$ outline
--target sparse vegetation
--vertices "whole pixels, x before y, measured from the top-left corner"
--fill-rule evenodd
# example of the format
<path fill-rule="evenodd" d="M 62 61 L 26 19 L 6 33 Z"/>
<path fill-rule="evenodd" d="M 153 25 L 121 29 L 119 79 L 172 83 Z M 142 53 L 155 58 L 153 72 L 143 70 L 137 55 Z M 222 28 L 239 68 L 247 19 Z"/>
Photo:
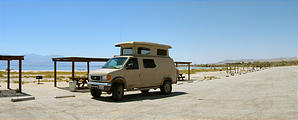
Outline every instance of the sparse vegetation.
<path fill-rule="evenodd" d="M 18 88 L 14 91 L 16 91 L 16 93 L 21 93 L 21 92 Z"/>
<path fill-rule="evenodd" d="M 211 72 L 222 71 L 227 70 L 225 68 L 221 69 L 218 69 L 215 68 L 211 69 L 192 69 L 190 70 L 190 74 L 195 74 L 197 72 Z M 179 73 L 182 74 L 187 74 L 188 72 L 188 70 L 179 70 Z"/>
<path fill-rule="evenodd" d="M 214 76 L 204 76 L 205 81 L 206 80 L 219 79 L 218 77 Z"/>
<path fill-rule="evenodd" d="M 250 62 L 246 63 L 243 62 L 237 66 L 240 67 L 259 67 L 257 68 L 270 67 L 285 66 L 289 66 L 298 65 L 298 60 L 294 60 L 296 61 L 286 61 L 270 62 L 257 62 L 259 61 L 254 62 Z M 211 69 L 192 69 L 190 70 L 190 74 L 193 74 L 197 72 L 211 72 L 222 71 L 226 70 L 226 65 L 224 64 L 219 64 L 221 65 L 215 64 L 202 64 L 198 65 L 197 64 L 193 65 L 190 66 L 194 67 L 211 67 Z M 188 70 L 179 70 L 179 73 L 182 74 L 187 74 Z M 185 67 L 185 65 L 179 65 L 179 67 Z M 216 67 L 222 67 L 222 69 L 216 69 Z M 236 68 L 232 68 L 233 71 Z"/>
<path fill-rule="evenodd" d="M 29 81 L 22 81 L 21 84 L 30 83 L 32 82 Z M 19 81 L 12 81 L 12 83 L 17 83 L 18 85 Z"/>
<path fill-rule="evenodd" d="M 4 77 L 4 75 L 1 71 L 0 74 L 0 78 Z"/>
<path fill-rule="evenodd" d="M 240 65 L 239 63 L 239 67 L 269 67 L 284 66 L 293 66 L 298 65 L 298 60 L 294 60 L 292 61 L 285 61 L 269 62 L 259 62 L 259 61 L 244 63 L 243 61 Z M 197 64 L 193 65 L 190 66 L 194 67 L 226 67 L 226 65 L 224 64 Z"/>
<path fill-rule="evenodd" d="M 46 79 L 44 80 L 40 80 L 40 82 L 54 82 L 54 80 L 50 80 Z M 66 82 L 70 80 L 65 80 L 57 79 L 57 82 Z M 37 83 L 39 81 L 33 81 L 30 83 Z"/>
<path fill-rule="evenodd" d="M 239 67 L 261 67 L 259 68 L 266 67 L 285 66 L 298 65 L 298 60 L 294 61 L 288 61 L 270 62 L 253 62 L 243 63 L 239 64 Z M 192 69 L 190 70 L 190 74 L 194 74 L 197 72 L 211 72 L 222 71 L 226 70 L 226 65 L 207 64 L 202 64 L 198 65 L 196 64 L 194 65 L 190 65 L 193 67 L 211 67 L 211 69 Z M 22 77 L 25 78 L 34 78 L 37 76 L 43 76 L 43 78 L 54 78 L 54 72 L 52 71 L 43 71 L 35 72 L 29 71 L 26 71 L 22 72 Z M 57 80 L 64 80 L 67 78 L 69 79 L 71 76 L 71 71 L 58 71 L 57 74 Z M 87 77 L 86 74 L 88 73 L 82 71 L 76 72 L 75 73 L 76 76 Z M 18 78 L 18 75 L 19 73 L 15 71 L 11 71 L 13 72 L 10 72 L 10 77 L 13 78 Z M 0 78 L 6 78 L 7 74 L 7 71 L 0 71 Z M 179 73 L 182 74 L 187 74 L 188 72 L 188 70 L 179 70 Z M 216 67 L 222 67 L 222 69 L 216 69 Z M 45 82 L 51 80 L 42 80 Z M 179 65 L 179 67 L 183 66 L 185 65 Z M 22 84 L 26 83 L 27 82 L 22 82 Z M 16 81 L 17 83 L 19 82 L 17 81 Z"/>
<path fill-rule="evenodd" d="M 37 83 L 38 81 L 22 81 L 22 84 L 31 83 Z M 40 80 L 40 82 L 54 82 L 54 80 L 44 79 L 42 80 Z M 57 77 L 57 82 L 63 82 L 70 81 L 67 79 L 63 79 L 65 80 L 59 79 Z M 20 82 L 16 80 L 14 80 L 10 82 L 18 84 Z M 6 80 L 4 80 L 4 82 L 9 82 Z"/>
<path fill-rule="evenodd" d="M 25 71 L 23 72 L 22 73 L 22 77 L 25 78 L 36 78 L 36 76 L 43 76 L 43 78 L 40 82 L 52 82 L 55 80 L 51 80 L 48 78 L 54 78 L 54 72 L 48 71 L 30 72 Z M 57 81 L 60 82 L 69 81 L 71 77 L 71 71 L 60 71 L 58 72 L 57 73 Z M 75 72 L 75 76 L 78 77 L 87 77 L 87 73 L 85 72 L 81 72 Z M 10 74 L 10 78 L 12 79 L 14 78 L 18 78 L 19 73 L 14 71 L 13 70 Z M 5 71 L 0 71 L 0 78 L 7 78 L 7 72 Z M 22 84 L 31 83 L 35 83 L 39 81 L 36 80 L 32 80 L 34 81 L 22 81 Z M 17 83 L 18 85 L 19 81 L 17 80 L 11 80 L 11 83 Z M 7 82 L 7 80 L 2 80 L 5 82 Z"/>
<path fill-rule="evenodd" d="M 54 72 L 48 71 L 31 72 L 27 72 L 26 71 L 22 72 L 22 77 L 25 78 L 35 78 L 37 76 L 43 76 L 43 78 L 53 78 L 54 76 Z M 61 71 L 57 72 L 57 79 L 63 79 L 67 77 L 67 76 L 71 76 L 71 71 Z M 10 72 L 10 78 L 18 78 L 19 73 L 14 71 Z M 87 73 L 85 72 L 81 72 L 82 71 L 78 72 L 75 72 L 75 75 L 78 76 L 86 76 Z M 6 78 L 7 72 L 3 71 L 0 71 L 0 78 Z"/>

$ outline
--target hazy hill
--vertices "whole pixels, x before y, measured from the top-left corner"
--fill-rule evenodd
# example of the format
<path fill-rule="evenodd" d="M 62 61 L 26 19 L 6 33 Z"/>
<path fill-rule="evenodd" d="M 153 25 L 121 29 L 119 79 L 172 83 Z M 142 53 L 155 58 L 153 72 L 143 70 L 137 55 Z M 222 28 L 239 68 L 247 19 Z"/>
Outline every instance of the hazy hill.
<path fill-rule="evenodd" d="M 27 54 L 29 55 L 25 55 L 24 58 L 24 65 L 52 65 L 53 63 L 52 58 L 59 57 L 64 57 L 60 55 L 51 55 L 45 56 L 34 54 Z"/>
<path fill-rule="evenodd" d="M 248 62 L 260 61 L 261 62 L 269 62 L 284 61 L 289 61 L 298 60 L 298 57 L 282 57 L 280 58 L 265 59 L 247 59 L 233 60 L 226 60 L 215 63 L 213 64 L 221 64 L 230 63 L 243 62 L 247 63 Z"/>
<path fill-rule="evenodd" d="M 59 57 L 64 57 L 60 55 L 51 55 L 45 56 L 34 54 L 26 54 L 28 55 L 24 55 L 23 65 L 52 65 L 52 63 L 53 65 L 52 58 Z M 18 61 L 13 60 L 12 62 L 11 60 L 11 65 L 18 65 Z M 0 62 L 3 63 L 6 67 L 7 63 L 6 61 L 5 61 Z"/>

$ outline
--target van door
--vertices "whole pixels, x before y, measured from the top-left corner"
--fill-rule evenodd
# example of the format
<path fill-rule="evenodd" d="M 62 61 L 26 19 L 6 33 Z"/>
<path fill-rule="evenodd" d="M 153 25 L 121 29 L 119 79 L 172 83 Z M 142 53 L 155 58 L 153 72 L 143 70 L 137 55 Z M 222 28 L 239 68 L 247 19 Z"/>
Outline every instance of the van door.
<path fill-rule="evenodd" d="M 126 71 L 125 69 L 124 75 L 123 75 L 126 81 L 127 85 L 127 89 L 138 87 L 141 83 L 140 82 L 140 71 L 139 67 L 138 60 L 137 58 L 130 58 L 126 64 L 125 67 Z"/>
<path fill-rule="evenodd" d="M 140 78 L 143 83 L 143 86 L 141 87 L 148 87 L 157 86 L 159 84 L 157 78 L 156 80 L 157 76 L 156 76 L 158 71 L 157 69 L 157 65 L 155 64 L 155 60 L 152 58 L 145 58 L 147 59 L 142 59 L 142 62 L 143 66 L 142 64 L 141 74 L 141 78 Z"/>

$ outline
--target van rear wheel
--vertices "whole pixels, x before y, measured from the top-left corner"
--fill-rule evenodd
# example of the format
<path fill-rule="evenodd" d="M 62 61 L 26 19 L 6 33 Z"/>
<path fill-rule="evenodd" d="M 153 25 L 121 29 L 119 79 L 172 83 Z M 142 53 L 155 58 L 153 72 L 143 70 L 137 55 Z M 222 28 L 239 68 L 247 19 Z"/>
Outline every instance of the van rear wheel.
<path fill-rule="evenodd" d="M 102 92 L 101 90 L 92 88 L 90 90 L 91 95 L 96 98 L 99 98 L 101 96 Z"/>
<path fill-rule="evenodd" d="M 123 98 L 124 94 L 124 89 L 123 84 L 115 84 L 113 88 L 112 94 L 112 98 L 115 100 L 121 100 Z"/>
<path fill-rule="evenodd" d="M 161 87 L 160 88 L 161 92 L 163 95 L 167 95 L 171 93 L 172 89 L 172 83 L 169 81 L 165 81 Z"/>
<path fill-rule="evenodd" d="M 149 91 L 149 89 L 145 90 L 141 90 L 142 95 L 143 94 L 147 94 Z"/>

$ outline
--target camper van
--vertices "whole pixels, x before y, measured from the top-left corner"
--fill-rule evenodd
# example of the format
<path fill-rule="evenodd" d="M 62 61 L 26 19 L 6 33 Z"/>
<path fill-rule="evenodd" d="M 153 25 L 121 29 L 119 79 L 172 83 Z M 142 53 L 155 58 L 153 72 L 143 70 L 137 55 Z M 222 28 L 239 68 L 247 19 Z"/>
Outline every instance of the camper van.
<path fill-rule="evenodd" d="M 171 93 L 172 89 L 172 84 L 177 84 L 177 75 L 178 71 L 175 66 L 173 59 L 169 55 L 169 50 L 172 46 L 160 44 L 145 42 L 126 42 L 122 43 L 119 43 L 114 46 L 120 47 L 120 55 L 112 58 L 100 69 L 95 71 L 90 72 L 89 77 L 88 87 L 90 88 L 91 95 L 96 98 L 101 96 L 101 93 L 104 92 L 111 93 L 113 99 L 117 100 L 121 100 L 124 94 L 124 90 L 128 91 L 135 90 L 139 90 L 143 93 L 148 93 L 150 89 L 155 89 L 159 88 L 162 94 L 166 95 Z"/>

